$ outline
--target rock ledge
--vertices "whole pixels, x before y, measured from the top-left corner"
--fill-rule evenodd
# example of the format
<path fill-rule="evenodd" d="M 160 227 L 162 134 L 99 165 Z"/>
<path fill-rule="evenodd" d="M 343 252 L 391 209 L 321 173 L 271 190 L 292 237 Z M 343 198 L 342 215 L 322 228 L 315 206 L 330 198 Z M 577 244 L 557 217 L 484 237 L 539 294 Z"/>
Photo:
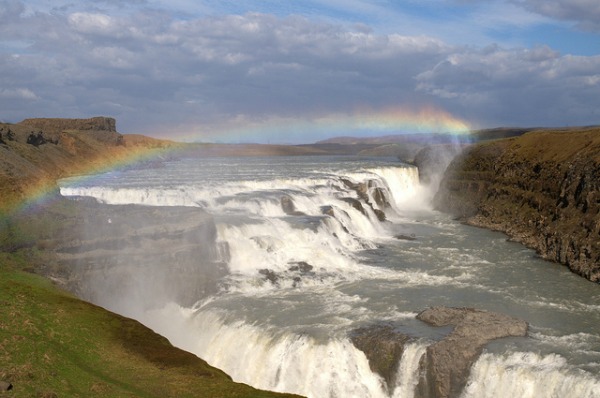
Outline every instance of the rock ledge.
<path fill-rule="evenodd" d="M 499 338 L 513 336 L 527 336 L 528 325 L 525 321 L 502 314 L 470 308 L 432 307 L 418 314 L 417 318 L 433 326 L 454 326 L 453 331 L 443 339 L 429 346 L 420 363 L 420 379 L 417 388 L 417 396 L 438 398 L 459 396 L 467 380 L 470 368 L 480 354 L 485 344 Z"/>

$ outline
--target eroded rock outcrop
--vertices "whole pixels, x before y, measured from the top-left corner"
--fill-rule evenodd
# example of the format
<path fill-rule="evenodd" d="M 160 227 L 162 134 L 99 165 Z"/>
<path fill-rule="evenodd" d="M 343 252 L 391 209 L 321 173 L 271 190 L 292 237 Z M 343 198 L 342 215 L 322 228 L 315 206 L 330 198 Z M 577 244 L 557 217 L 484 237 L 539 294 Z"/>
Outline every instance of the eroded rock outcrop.
<path fill-rule="evenodd" d="M 405 345 L 410 337 L 395 330 L 393 326 L 385 324 L 377 324 L 357 329 L 352 332 L 350 338 L 356 348 L 362 351 L 368 359 L 371 370 L 383 377 L 389 390 L 393 389 L 396 381 L 396 376 Z"/>
<path fill-rule="evenodd" d="M 103 117 L 102 116 L 83 119 L 57 118 L 34 118 L 26 119 L 19 123 L 19 124 L 38 128 L 50 133 L 60 132 L 66 130 L 91 131 L 99 131 L 116 132 L 116 119 L 109 117 Z"/>
<path fill-rule="evenodd" d="M 444 338 L 428 347 L 420 363 L 420 377 L 416 396 L 437 398 L 454 397 L 459 396 L 467 380 L 470 368 L 480 354 L 485 344 L 495 339 L 511 336 L 526 336 L 528 326 L 526 322 L 506 315 L 469 308 L 432 307 L 420 313 L 417 318 L 433 326 L 454 326 L 452 332 Z"/>
<path fill-rule="evenodd" d="M 288 195 L 285 195 L 281 197 L 280 201 L 281 207 L 285 214 L 295 216 L 300 216 L 305 215 L 304 213 L 297 210 L 296 209 L 295 204 L 292 197 Z"/>
<path fill-rule="evenodd" d="M 467 381 L 471 367 L 478 358 L 486 344 L 493 340 L 510 336 L 527 336 L 528 325 L 525 321 L 503 314 L 470 308 L 456 308 L 440 306 L 426 309 L 417 315 L 418 319 L 433 327 L 452 327 L 451 331 L 439 341 L 434 341 L 428 346 L 419 363 L 419 377 L 415 392 L 416 398 L 452 398 L 460 395 Z M 401 332 L 391 324 L 383 323 L 366 326 L 352 331 L 349 336 L 355 347 L 362 351 L 368 359 L 371 370 L 382 377 L 388 392 L 392 393 L 396 385 L 398 368 L 406 346 L 414 338 Z"/>
<path fill-rule="evenodd" d="M 511 238 L 536 250 L 543 258 L 565 264 L 574 272 L 592 281 L 600 282 L 600 128 L 591 128 L 574 131 L 539 131 L 528 133 L 520 137 L 476 145 L 467 149 L 452 162 L 446 172 L 434 201 L 438 209 L 452 214 L 470 224 L 504 232 Z"/>
<path fill-rule="evenodd" d="M 347 188 L 355 191 L 359 199 L 363 201 L 368 206 L 369 206 L 377 217 L 379 221 L 386 221 L 386 215 L 383 209 L 391 207 L 389 203 L 389 199 L 380 187 L 378 187 L 375 180 L 371 180 L 364 182 L 356 183 L 348 179 L 341 179 L 341 181 Z M 366 214 L 361 203 L 358 200 L 358 204 L 351 202 L 355 198 L 342 198 L 342 200 L 346 201 L 362 213 Z M 376 204 L 374 205 L 371 200 L 371 196 L 372 194 Z"/>

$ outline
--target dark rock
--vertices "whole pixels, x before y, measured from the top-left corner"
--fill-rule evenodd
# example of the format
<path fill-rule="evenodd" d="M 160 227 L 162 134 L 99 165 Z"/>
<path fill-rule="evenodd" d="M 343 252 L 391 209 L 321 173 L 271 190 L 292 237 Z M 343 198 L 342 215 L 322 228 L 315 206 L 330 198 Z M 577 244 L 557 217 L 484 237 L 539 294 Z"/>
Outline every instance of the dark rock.
<path fill-rule="evenodd" d="M 362 214 L 366 216 L 367 214 L 362 204 L 358 199 L 352 198 L 341 198 L 341 200 L 349 204 L 355 209 L 359 211 Z"/>
<path fill-rule="evenodd" d="M 33 132 L 31 132 L 27 139 L 27 144 L 33 145 L 37 147 L 41 145 L 45 144 L 48 142 L 45 138 L 42 131 L 39 131 L 37 134 Z"/>
<path fill-rule="evenodd" d="M 11 383 L 4 381 L 0 381 L 0 391 L 9 391 L 13 389 L 13 385 Z"/>
<path fill-rule="evenodd" d="M 356 192 L 360 200 L 358 200 L 354 198 L 342 198 L 340 199 L 348 203 L 365 215 L 367 214 L 360 199 L 368 206 L 372 209 L 379 221 L 385 221 L 387 218 L 384 211 L 377 208 L 371 203 L 368 192 L 369 188 L 369 184 L 374 185 L 373 180 L 370 180 L 366 183 L 355 183 L 347 179 L 341 179 L 345 186 Z M 380 192 L 377 196 L 381 202 L 383 207 L 390 207 L 389 202 L 384 193 Z M 381 190 L 381 188 L 377 188 L 377 189 Z"/>
<path fill-rule="evenodd" d="M 399 234 L 393 237 L 399 240 L 415 241 L 416 239 L 415 235 L 413 234 L 409 235 Z"/>
<path fill-rule="evenodd" d="M 379 221 L 380 221 L 382 222 L 387 220 L 385 212 L 379 209 L 375 209 L 375 207 L 373 210 Z"/>
<path fill-rule="evenodd" d="M 372 194 L 374 200 L 377 205 L 381 208 L 387 208 L 391 207 L 388 196 L 387 192 L 384 188 L 377 187 L 373 189 Z"/>
<path fill-rule="evenodd" d="M 321 208 L 321 212 L 323 215 L 327 215 L 332 217 L 336 216 L 335 215 L 333 207 L 328 205 L 329 206 L 322 206 Z"/>
<path fill-rule="evenodd" d="M 454 326 L 453 331 L 443 339 L 429 346 L 420 363 L 420 378 L 417 390 L 418 396 L 438 398 L 458 397 L 467 381 L 469 370 L 480 354 L 485 344 L 495 339 L 511 336 L 526 336 L 528 327 L 526 322 L 506 315 L 468 308 L 432 307 L 418 314 L 417 318 L 433 326 Z"/>
<path fill-rule="evenodd" d="M 295 205 L 291 196 L 287 195 L 281 197 L 280 201 L 282 209 L 283 210 L 285 214 L 289 215 L 298 216 L 302 216 L 306 214 L 295 209 Z"/>
<path fill-rule="evenodd" d="M 274 271 L 269 269 L 261 269 L 257 272 L 260 274 L 265 276 L 265 279 L 275 285 L 278 285 L 278 282 L 280 278 L 278 274 Z"/>
<path fill-rule="evenodd" d="M 291 264 L 295 264 L 290 267 L 289 266 L 289 271 L 298 271 L 303 274 L 308 273 L 312 271 L 314 267 L 306 262 L 302 261 L 299 262 L 293 263 Z"/>
<path fill-rule="evenodd" d="M 356 348 L 365 353 L 372 371 L 382 376 L 387 384 L 389 390 L 393 389 L 396 380 L 395 379 L 406 342 L 409 340 L 409 336 L 400 333 L 394 329 L 391 325 L 383 324 L 377 324 L 355 330 L 350 333 L 350 338 Z"/>

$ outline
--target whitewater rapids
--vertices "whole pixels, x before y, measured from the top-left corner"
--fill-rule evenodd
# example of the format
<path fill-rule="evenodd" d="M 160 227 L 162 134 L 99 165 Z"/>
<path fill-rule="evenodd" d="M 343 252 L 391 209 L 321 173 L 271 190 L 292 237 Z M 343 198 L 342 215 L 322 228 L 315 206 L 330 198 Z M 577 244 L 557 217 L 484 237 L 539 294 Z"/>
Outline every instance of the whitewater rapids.
<path fill-rule="evenodd" d="M 229 374 L 234 380 L 264 389 L 301 394 L 310 397 L 413 397 L 419 380 L 419 362 L 427 346 L 447 332 L 428 327 L 414 318 L 418 312 L 432 305 L 468 306 L 506 313 L 530 322 L 530 336 L 493 342 L 473 366 L 463 397 L 600 397 L 600 292 L 597 286 L 570 274 L 564 267 L 544 262 L 519 245 L 508 242 L 502 234 L 466 227 L 429 208 L 430 189 L 419 184 L 417 168 L 386 159 L 296 157 L 239 159 L 231 158 L 185 159 L 165 163 L 164 168 L 131 170 L 109 173 L 83 181 L 74 179 L 61 181 L 61 195 L 72 197 L 89 196 L 108 204 L 137 204 L 149 206 L 188 206 L 202 208 L 214 217 L 220 243 L 227 243 L 229 276 L 224 279 L 217 295 L 200 298 L 192 309 L 166 302 L 163 308 L 150 310 L 131 308 L 125 315 L 139 319 L 178 346 L 196 354 Z M 381 376 L 371 371 L 366 355 L 352 344 L 348 334 L 357 328 L 383 322 L 412 337 L 403 353 L 393 385 L 387 386 Z"/>

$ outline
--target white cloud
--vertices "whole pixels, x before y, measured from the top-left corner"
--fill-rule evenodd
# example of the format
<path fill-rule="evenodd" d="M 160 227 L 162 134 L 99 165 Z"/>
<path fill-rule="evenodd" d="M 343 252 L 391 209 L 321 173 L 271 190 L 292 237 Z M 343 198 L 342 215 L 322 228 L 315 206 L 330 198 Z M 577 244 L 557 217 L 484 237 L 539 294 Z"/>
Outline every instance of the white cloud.
<path fill-rule="evenodd" d="M 598 100 L 598 72 L 600 68 L 600 57 L 562 56 L 548 47 L 514 50 L 493 47 L 478 51 L 466 51 L 453 54 L 433 68 L 417 75 L 418 89 L 441 98 L 451 98 L 476 112 L 482 119 L 499 124 L 506 124 L 508 120 L 515 124 L 542 125 L 585 124 L 596 123 Z"/>
<path fill-rule="evenodd" d="M 108 15 L 97 13 L 77 12 L 69 15 L 68 20 L 74 30 L 84 33 L 97 34 L 112 34 L 120 30 L 118 25 L 114 19 Z"/>
<path fill-rule="evenodd" d="M 600 31 L 600 2 L 597 0 L 512 0 L 516 3 L 527 9 L 549 17 L 576 22 L 581 28 L 594 31 Z"/>
<path fill-rule="evenodd" d="M 40 98 L 31 90 L 27 88 L 15 88 L 13 89 L 0 89 L 0 98 L 7 100 L 21 100 L 34 101 Z"/>
<path fill-rule="evenodd" d="M 600 65 L 599 57 L 563 56 L 548 47 L 511 49 L 502 46 L 474 47 L 458 46 L 428 35 L 382 34 L 364 27 L 316 21 L 300 16 L 281 17 L 256 13 L 180 19 L 162 11 L 146 10 L 119 15 L 96 10 L 25 14 L 14 1 L 12 19 L 1 26 L 2 43 L 23 43 L 6 45 L 0 53 L 0 108 L 8 119 L 42 116 L 80 117 L 103 114 L 115 115 L 123 132 L 163 133 L 169 125 L 202 125 L 207 129 L 230 125 L 232 120 L 297 120 L 322 114 L 349 113 L 358 108 L 382 109 L 391 106 L 429 104 L 448 110 L 463 118 L 479 120 L 483 125 L 506 124 L 570 124 L 595 122 L 600 101 L 597 95 Z"/>

